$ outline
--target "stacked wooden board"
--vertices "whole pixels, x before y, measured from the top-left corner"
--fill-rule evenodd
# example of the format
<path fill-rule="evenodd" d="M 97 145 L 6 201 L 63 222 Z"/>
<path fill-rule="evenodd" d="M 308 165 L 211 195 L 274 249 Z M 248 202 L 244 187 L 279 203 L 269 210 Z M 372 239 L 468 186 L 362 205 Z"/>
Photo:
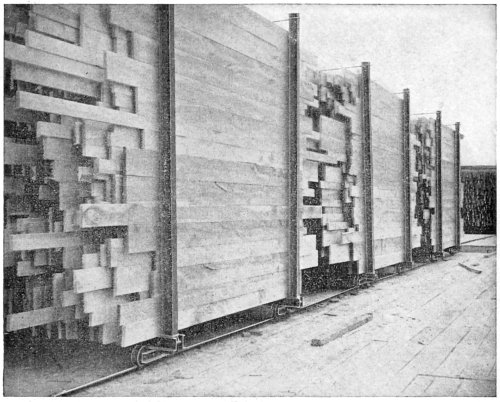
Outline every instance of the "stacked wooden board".
<path fill-rule="evenodd" d="M 457 133 L 448 126 L 441 125 L 441 170 L 442 196 L 442 241 L 444 250 L 454 247 L 458 247 L 456 233 L 461 231 L 461 223 L 459 219 L 457 222 L 457 216 L 456 212 L 459 208 L 460 201 L 455 187 L 461 183 L 456 181 L 456 171 L 460 169 L 456 154 L 457 139 L 456 138 Z"/>
<path fill-rule="evenodd" d="M 411 177 L 416 186 L 412 185 L 412 207 L 413 211 L 412 234 L 412 247 L 414 256 L 417 260 L 422 257 L 426 258 L 432 254 L 436 246 L 437 221 L 436 216 L 436 141 L 435 123 L 434 119 L 421 117 L 411 123 L 411 133 L 410 148 L 412 148 L 410 170 L 412 172 Z"/>
<path fill-rule="evenodd" d="M 11 5 L 9 15 L 24 16 L 27 30 L 18 29 L 19 23 L 6 25 L 13 33 L 5 45 L 13 96 L 7 100 L 6 119 L 13 127 L 6 142 L 8 186 L 7 257 L 4 262 L 14 273 L 13 280 L 21 283 L 9 289 L 7 328 L 8 332 L 45 324 L 74 329 L 74 323 L 83 321 L 103 343 L 116 342 L 125 346 L 158 336 L 161 328 L 157 273 L 158 120 L 158 38 L 155 6 L 72 6 L 36 5 L 27 11 Z M 177 197 L 178 223 L 179 329 L 286 297 L 287 226 L 286 161 L 283 151 L 286 141 L 286 77 L 287 33 L 243 7 L 218 7 L 178 6 L 175 15 L 176 27 Z M 27 291 L 30 303 L 15 302 Z"/>
<path fill-rule="evenodd" d="M 156 242 L 154 225 L 157 193 L 157 144 L 158 130 L 156 10 L 153 6 L 47 5 L 32 5 L 23 22 L 27 28 L 21 35 L 9 34 L 4 48 L 11 85 L 5 108 L 6 131 L 5 150 L 6 178 L 10 185 L 6 192 L 6 241 L 4 265 L 14 286 L 8 285 L 6 331 L 12 331 L 44 325 L 48 332 L 55 331 L 60 338 L 77 338 L 81 329 L 90 337 L 105 344 L 115 342 L 126 345 L 143 339 L 136 337 L 136 331 L 145 325 L 135 305 L 155 297 L 154 274 Z M 14 15 L 18 6 L 13 5 L 8 7 Z M 134 15 L 134 24 L 129 22 L 127 15 Z"/>
<path fill-rule="evenodd" d="M 157 6 L 121 5 L 7 5 L 5 15 L 5 221 L 4 225 L 5 329 L 9 332 L 25 330 L 63 339 L 86 339 L 128 346 L 163 335 L 163 290 L 160 286 L 159 206 L 162 138 L 159 71 L 160 65 L 158 14 Z M 289 33 L 242 6 L 178 5 L 174 13 L 175 97 L 175 170 L 176 237 L 175 288 L 178 298 L 176 327 L 181 330 L 268 303 L 283 301 L 290 296 L 291 269 L 290 211 L 289 112 Z M 371 274 L 367 259 L 375 259 L 375 269 L 402 262 L 403 217 L 396 212 L 402 203 L 401 101 L 374 83 L 370 85 L 372 96 L 367 98 L 361 75 L 346 71 L 319 71 L 314 55 L 301 51 L 299 93 L 298 173 L 299 225 L 298 263 L 303 275 L 325 272 L 329 287 L 354 285 Z M 433 247 L 435 168 L 434 120 L 420 119 L 413 124 L 411 146 L 413 248 Z M 375 256 L 368 255 L 365 205 L 368 176 L 364 174 L 366 149 L 373 147 L 374 240 Z M 372 144 L 367 144 L 365 112 L 372 106 Z M 452 184 L 446 165 L 447 185 Z"/>
<path fill-rule="evenodd" d="M 403 146 L 404 137 L 403 132 L 403 100 L 396 95 L 389 92 L 376 83 L 371 82 L 371 107 L 373 166 L 373 191 L 374 239 L 374 268 L 377 269 L 404 262 L 405 258 L 404 231 L 404 216 L 405 212 L 403 180 L 404 163 Z"/>
<path fill-rule="evenodd" d="M 208 6 L 184 5 L 175 7 L 176 105 L 177 172 L 179 329 L 287 297 L 288 275 L 288 199 L 287 190 L 288 164 L 285 151 L 287 142 L 287 68 L 288 36 L 286 31 L 241 6 Z"/>
<path fill-rule="evenodd" d="M 318 71 L 313 58 L 306 59 L 303 55 L 302 64 L 300 122 L 300 141 L 302 197 L 301 218 L 301 269 L 320 267 L 324 269 L 334 264 L 347 263 L 349 267 L 349 273 L 358 275 L 365 272 L 364 259 L 363 202 L 361 135 L 361 105 L 358 75 L 347 72 L 339 74 Z"/>
<path fill-rule="evenodd" d="M 463 191 L 462 200 L 462 207 L 463 229 L 466 234 L 492 234 L 496 233 L 496 166 L 462 166 L 461 171 L 462 187 Z"/>

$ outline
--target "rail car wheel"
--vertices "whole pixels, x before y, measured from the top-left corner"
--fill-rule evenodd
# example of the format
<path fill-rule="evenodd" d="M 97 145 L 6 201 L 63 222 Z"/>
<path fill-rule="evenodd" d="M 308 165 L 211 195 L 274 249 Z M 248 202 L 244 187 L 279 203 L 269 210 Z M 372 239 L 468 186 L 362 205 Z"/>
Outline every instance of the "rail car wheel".
<path fill-rule="evenodd" d="M 143 359 L 142 358 L 145 351 L 147 350 L 147 346 L 143 345 L 135 345 L 131 352 L 130 359 L 131 359 L 131 363 L 140 368 L 144 367 Z"/>

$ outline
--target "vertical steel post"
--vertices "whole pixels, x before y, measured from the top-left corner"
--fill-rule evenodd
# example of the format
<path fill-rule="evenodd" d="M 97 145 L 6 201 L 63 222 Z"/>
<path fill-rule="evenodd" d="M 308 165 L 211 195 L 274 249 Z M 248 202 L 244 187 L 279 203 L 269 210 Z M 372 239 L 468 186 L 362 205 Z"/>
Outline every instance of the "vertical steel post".
<path fill-rule="evenodd" d="M 370 81 L 370 62 L 362 62 L 362 126 L 363 134 L 362 138 L 363 142 L 363 174 L 365 217 L 365 253 L 366 273 L 374 273 L 374 248 L 373 225 L 373 177 L 372 154 L 371 108 Z"/>
<path fill-rule="evenodd" d="M 160 159 L 159 202 L 159 237 L 158 260 L 159 282 L 162 300 L 162 317 L 163 333 L 168 336 L 176 336 L 178 332 L 178 305 L 177 282 L 177 227 L 176 204 L 176 159 L 175 126 L 175 69 L 174 36 L 174 5 L 158 5 L 159 47 L 160 125 L 161 123 L 159 142 Z"/>
<path fill-rule="evenodd" d="M 461 245 L 461 215 L 460 211 L 461 205 L 461 178 L 460 155 L 460 123 L 456 121 L 455 126 L 454 150 L 455 168 L 455 217 L 456 223 L 455 230 L 455 239 L 456 249 L 460 251 Z"/>
<path fill-rule="evenodd" d="M 407 266 L 412 264 L 412 254 L 411 231 L 411 190 L 410 153 L 410 93 L 409 89 L 404 89 L 403 94 L 403 110 L 402 114 L 403 120 L 403 182 L 404 226 L 404 261 Z"/>
<path fill-rule="evenodd" d="M 442 145 L 441 122 L 441 111 L 436 112 L 435 130 L 436 152 L 436 226 L 437 230 L 436 237 L 436 247 L 435 254 L 437 258 L 442 257 L 443 253 L 442 232 L 443 227 L 442 214 Z"/>
<path fill-rule="evenodd" d="M 301 287 L 300 256 L 300 245 L 298 236 L 300 217 L 300 206 L 298 177 L 300 158 L 299 133 L 298 105 L 299 99 L 300 59 L 300 49 L 299 45 L 300 25 L 299 14 L 292 12 L 289 16 L 288 59 L 288 137 L 289 175 L 289 198 L 290 220 L 290 229 L 289 233 L 290 243 L 289 263 L 290 267 L 290 277 L 288 297 L 292 303 L 300 303 Z"/>

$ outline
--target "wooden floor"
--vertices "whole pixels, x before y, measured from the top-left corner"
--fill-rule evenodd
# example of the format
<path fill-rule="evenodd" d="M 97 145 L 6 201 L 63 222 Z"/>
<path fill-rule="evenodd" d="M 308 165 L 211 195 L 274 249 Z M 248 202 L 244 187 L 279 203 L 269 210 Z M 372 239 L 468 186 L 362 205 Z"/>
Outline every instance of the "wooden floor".
<path fill-rule="evenodd" d="M 496 396 L 496 255 L 485 259 L 482 253 L 462 253 L 435 264 L 424 266 L 403 276 L 390 278 L 354 296 L 350 295 L 307 311 L 295 314 L 284 321 L 267 324 L 252 331 L 180 355 L 139 372 L 87 391 L 77 396 L 369 396 Z M 321 347 L 311 347 L 311 338 L 324 338 L 342 328 L 354 315 L 373 313 L 373 320 L 344 336 Z M 457 264 L 465 261 L 482 272 L 478 275 Z"/>

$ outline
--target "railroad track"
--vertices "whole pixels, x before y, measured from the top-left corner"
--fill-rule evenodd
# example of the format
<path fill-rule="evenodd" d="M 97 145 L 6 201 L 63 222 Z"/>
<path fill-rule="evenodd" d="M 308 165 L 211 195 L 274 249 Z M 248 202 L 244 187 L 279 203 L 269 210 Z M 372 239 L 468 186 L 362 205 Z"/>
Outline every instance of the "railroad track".
<path fill-rule="evenodd" d="M 359 286 L 333 293 L 328 297 L 318 299 L 311 303 L 301 307 L 282 305 L 276 305 L 274 313 L 272 317 L 232 330 L 198 342 L 189 343 L 174 352 L 158 347 L 153 347 L 147 344 L 140 344 L 135 346 L 130 355 L 131 363 L 131 367 L 127 368 L 78 386 L 64 390 L 50 396 L 61 397 L 73 395 L 85 390 L 105 383 L 134 372 L 147 368 L 155 363 L 202 346 L 209 343 L 246 331 L 269 322 L 274 321 L 285 316 L 290 312 L 296 310 L 303 310 L 344 294 L 357 290 Z"/>

